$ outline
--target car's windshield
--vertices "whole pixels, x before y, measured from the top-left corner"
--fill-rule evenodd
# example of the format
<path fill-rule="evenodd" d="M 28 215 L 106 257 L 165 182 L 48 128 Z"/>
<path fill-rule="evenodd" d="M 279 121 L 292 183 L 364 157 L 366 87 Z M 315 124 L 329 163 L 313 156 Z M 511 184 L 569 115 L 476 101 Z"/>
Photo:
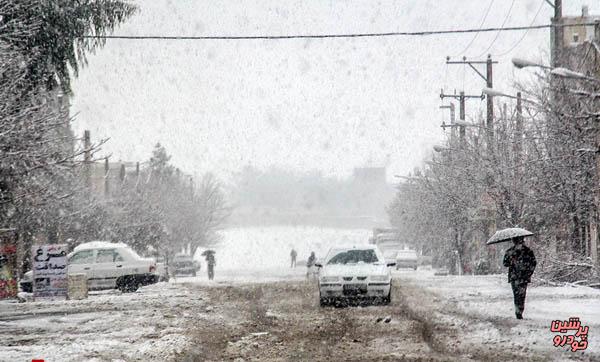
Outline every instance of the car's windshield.
<path fill-rule="evenodd" d="M 363 250 L 357 249 L 359 250 L 349 250 L 340 252 L 332 257 L 327 264 L 341 264 L 374 263 L 378 262 L 379 260 L 375 251 L 376 250 L 370 249 Z"/>

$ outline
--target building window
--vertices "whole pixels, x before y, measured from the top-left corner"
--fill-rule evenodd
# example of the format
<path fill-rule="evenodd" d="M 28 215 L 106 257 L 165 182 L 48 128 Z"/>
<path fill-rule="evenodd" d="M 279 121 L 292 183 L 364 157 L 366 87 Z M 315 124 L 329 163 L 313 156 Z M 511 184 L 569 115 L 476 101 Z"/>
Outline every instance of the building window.
<path fill-rule="evenodd" d="M 579 42 L 579 34 L 577 33 L 573 33 L 573 42 L 574 44 L 578 44 Z"/>

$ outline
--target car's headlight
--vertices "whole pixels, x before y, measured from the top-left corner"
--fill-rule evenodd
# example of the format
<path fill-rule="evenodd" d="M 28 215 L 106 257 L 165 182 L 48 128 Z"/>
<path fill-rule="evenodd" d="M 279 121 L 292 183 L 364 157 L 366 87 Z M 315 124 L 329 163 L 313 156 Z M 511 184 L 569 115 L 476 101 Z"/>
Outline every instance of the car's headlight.
<path fill-rule="evenodd" d="M 388 276 L 386 275 L 379 275 L 375 276 L 371 276 L 370 279 L 372 281 L 386 281 L 388 280 Z"/>
<path fill-rule="evenodd" d="M 320 281 L 323 283 L 327 283 L 336 282 L 339 280 L 339 277 L 335 276 L 323 276 L 325 277 L 321 277 Z"/>

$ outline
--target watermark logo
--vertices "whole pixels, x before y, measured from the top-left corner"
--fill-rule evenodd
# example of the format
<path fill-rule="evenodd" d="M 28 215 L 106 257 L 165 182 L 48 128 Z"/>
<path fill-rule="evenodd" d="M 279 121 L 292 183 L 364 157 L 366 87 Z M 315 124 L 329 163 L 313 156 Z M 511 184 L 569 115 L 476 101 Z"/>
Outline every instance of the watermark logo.
<path fill-rule="evenodd" d="M 555 347 L 563 347 L 565 346 L 570 347 L 572 352 L 574 352 L 587 349 L 588 345 L 588 341 L 587 339 L 589 328 L 588 326 L 582 326 L 578 317 L 572 317 L 567 321 L 562 321 L 556 320 L 552 321 L 550 331 L 556 333 L 561 333 L 554 336 L 553 341 Z"/>

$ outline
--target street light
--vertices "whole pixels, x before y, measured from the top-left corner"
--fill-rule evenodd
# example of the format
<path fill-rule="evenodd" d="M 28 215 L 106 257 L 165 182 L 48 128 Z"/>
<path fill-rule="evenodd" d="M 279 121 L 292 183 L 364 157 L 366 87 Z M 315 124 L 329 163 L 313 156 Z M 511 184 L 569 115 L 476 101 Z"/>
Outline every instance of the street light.
<path fill-rule="evenodd" d="M 433 147 L 434 151 L 440 153 L 445 151 L 449 151 L 452 150 L 451 148 L 443 146 L 436 145 L 434 146 Z"/>
<path fill-rule="evenodd" d="M 472 123 L 463 121 L 458 121 L 454 123 L 458 126 L 465 127 L 470 127 L 485 128 L 485 127 L 479 124 Z"/>
<path fill-rule="evenodd" d="M 491 88 L 483 88 L 482 91 L 482 95 L 497 97 L 504 97 L 522 101 L 537 105 L 539 105 L 540 104 L 535 101 L 520 97 L 520 91 L 516 96 L 508 94 L 507 94 L 495 89 Z"/>
<path fill-rule="evenodd" d="M 565 68 L 559 67 L 551 70 L 550 73 L 557 76 L 565 78 L 569 78 L 585 80 L 597 82 L 600 82 L 600 80 L 596 78 L 588 76 L 582 73 L 576 72 Z"/>
<path fill-rule="evenodd" d="M 569 78 L 600 82 L 600 80 L 596 78 L 588 76 L 582 73 L 576 72 L 572 70 L 562 67 L 557 67 L 555 68 L 541 64 L 519 58 L 513 58 L 512 61 L 513 64 L 516 68 L 521 69 L 528 67 L 534 67 L 549 70 L 552 75 L 558 76 L 564 78 Z"/>
<path fill-rule="evenodd" d="M 552 69 L 551 67 L 520 58 L 512 58 L 512 62 L 513 64 L 516 68 L 521 69 L 528 67 L 536 67 L 546 69 Z"/>
<path fill-rule="evenodd" d="M 596 99 L 596 98 L 600 98 L 600 93 L 596 92 L 588 92 L 581 90 L 571 89 L 567 90 L 572 94 L 580 96 L 588 97 Z"/>

